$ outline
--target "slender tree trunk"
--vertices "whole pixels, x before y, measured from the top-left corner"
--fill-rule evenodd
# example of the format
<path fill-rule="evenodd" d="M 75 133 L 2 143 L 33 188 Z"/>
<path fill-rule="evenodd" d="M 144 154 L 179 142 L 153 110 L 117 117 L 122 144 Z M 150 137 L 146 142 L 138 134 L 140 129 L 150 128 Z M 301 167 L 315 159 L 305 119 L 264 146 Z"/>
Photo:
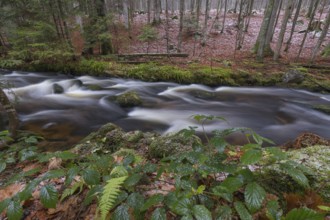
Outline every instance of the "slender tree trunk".
<path fill-rule="evenodd" d="M 206 0 L 205 13 L 204 24 L 203 31 L 202 42 L 202 46 L 205 46 L 206 43 L 207 33 L 208 35 L 207 30 L 207 26 L 209 14 L 210 1 L 208 0 Z"/>
<path fill-rule="evenodd" d="M 329 10 L 324 26 L 320 37 L 313 51 L 312 57 L 311 58 L 311 62 L 314 62 L 315 59 L 318 51 L 319 51 L 320 48 L 322 43 L 324 40 L 328 32 L 330 24 L 330 10 Z"/>
<path fill-rule="evenodd" d="M 278 0 L 280 1 L 279 5 L 279 9 L 277 14 L 276 19 L 274 26 L 274 32 L 276 27 L 277 26 L 278 22 L 281 12 L 283 1 L 284 0 Z M 273 36 L 272 37 L 273 39 Z"/>
<path fill-rule="evenodd" d="M 199 27 L 199 21 L 201 9 L 201 0 L 195 0 L 197 1 L 197 4 L 196 7 L 197 5 L 196 10 L 196 31 L 198 31 Z"/>
<path fill-rule="evenodd" d="M 227 3 L 228 0 L 225 0 L 224 7 L 224 13 L 222 25 L 221 33 L 225 32 L 224 31 L 225 24 L 227 11 L 227 5 L 228 1 Z"/>
<path fill-rule="evenodd" d="M 9 123 L 8 129 L 11 137 L 14 138 L 15 138 L 17 134 L 17 130 L 19 125 L 19 119 L 17 113 L 15 109 L 9 100 L 5 92 L 1 89 L 0 90 L 0 103 L 3 107 L 7 114 Z"/>
<path fill-rule="evenodd" d="M 147 0 L 147 19 L 149 25 L 151 22 L 151 0 Z"/>
<path fill-rule="evenodd" d="M 235 2 L 234 13 L 237 13 L 237 9 L 239 1 L 240 0 L 236 0 Z"/>
<path fill-rule="evenodd" d="M 180 52 L 181 51 L 182 39 L 183 22 L 184 10 L 184 5 L 185 1 L 184 0 L 180 0 L 180 8 L 179 12 L 180 10 L 179 27 L 178 40 L 178 44 L 177 49 L 178 47 L 178 52 Z"/>
<path fill-rule="evenodd" d="M 154 0 L 154 12 L 155 10 L 153 22 L 155 24 L 160 24 L 161 20 L 160 18 L 161 8 L 160 8 L 161 6 L 159 0 Z"/>
<path fill-rule="evenodd" d="M 308 10 L 306 17 L 309 18 L 311 18 L 315 5 L 313 4 L 315 4 L 314 0 L 311 0 L 309 5 Z"/>
<path fill-rule="evenodd" d="M 300 56 L 305 43 L 308 32 L 308 30 L 310 27 L 313 21 L 315 14 L 317 10 L 318 5 L 320 1 L 321 0 L 315 0 L 314 8 L 311 13 L 310 17 L 310 21 L 309 22 L 308 27 L 305 33 L 301 44 L 300 47 L 298 54 L 296 58 L 297 59 L 299 59 Z"/>
<path fill-rule="evenodd" d="M 282 46 L 283 41 L 286 30 L 287 25 L 290 15 L 291 9 L 293 6 L 293 0 L 288 0 L 287 5 L 284 16 L 282 22 L 281 28 L 278 39 L 275 51 L 274 52 L 274 60 L 277 61 L 278 61 L 280 55 L 280 51 Z"/>
<path fill-rule="evenodd" d="M 64 34 L 64 39 L 65 39 L 67 44 L 72 51 L 73 49 L 72 43 L 71 41 L 69 31 L 65 18 L 62 2 L 61 0 L 57 0 L 59 11 L 59 16 L 61 17 L 62 25 L 60 26 L 63 26 Z"/>
<path fill-rule="evenodd" d="M 190 10 L 191 14 L 194 14 L 195 10 L 195 4 L 196 0 L 190 0 Z"/>
<path fill-rule="evenodd" d="M 287 52 L 289 50 L 291 42 L 293 35 L 296 25 L 296 23 L 298 19 L 303 0 L 298 0 L 298 2 L 294 18 L 292 22 L 292 26 L 289 38 L 286 44 L 285 50 L 283 51 Z"/>
<path fill-rule="evenodd" d="M 166 33 L 165 32 L 166 36 L 166 49 L 168 55 L 169 53 L 169 39 L 170 41 L 169 36 L 169 16 L 168 9 L 169 11 L 168 6 L 168 0 L 165 0 L 165 9 L 166 23 L 166 27 L 165 25 L 166 31 L 165 29 Z"/>
<path fill-rule="evenodd" d="M 248 32 L 248 28 L 249 26 L 252 13 L 254 2 L 254 0 L 249 0 L 248 10 L 247 17 L 248 15 L 247 20 L 245 27 L 244 32 Z"/>
<path fill-rule="evenodd" d="M 59 26 L 58 22 L 56 18 L 54 10 L 53 1 L 49 1 L 49 5 L 52 16 L 53 21 L 54 23 L 54 27 L 55 25 L 57 35 L 60 40 L 61 38 L 61 34 L 58 26 Z"/>

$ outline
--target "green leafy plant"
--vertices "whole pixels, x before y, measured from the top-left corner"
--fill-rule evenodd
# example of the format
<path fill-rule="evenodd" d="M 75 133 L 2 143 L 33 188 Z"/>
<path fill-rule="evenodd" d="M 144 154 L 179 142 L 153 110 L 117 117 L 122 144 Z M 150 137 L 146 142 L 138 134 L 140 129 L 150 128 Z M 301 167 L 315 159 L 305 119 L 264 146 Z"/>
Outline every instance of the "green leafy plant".
<path fill-rule="evenodd" d="M 46 164 L 52 158 L 59 158 L 63 161 L 60 168 L 41 174 L 38 169 L 20 173 L 8 180 L 7 184 L 24 179 L 27 183 L 26 187 L 20 192 L 15 195 L 0 202 L 0 211 L 7 210 L 8 219 L 20 219 L 23 212 L 21 202 L 28 200 L 36 189 L 40 190 L 40 201 L 47 208 L 54 208 L 60 202 L 64 202 L 72 196 L 84 196 L 82 205 L 98 204 L 98 210 L 96 214 L 105 219 L 110 215 L 112 219 L 166 219 L 170 212 L 175 218 L 204 220 L 215 219 L 229 219 L 236 218 L 251 220 L 256 214 L 272 220 L 321 219 L 325 216 L 320 210 L 329 211 L 327 206 L 319 207 L 319 211 L 304 208 L 294 209 L 286 213 L 279 194 L 275 195 L 273 191 L 269 191 L 263 175 L 265 169 L 272 168 L 281 172 L 303 188 L 311 187 L 306 174 L 311 175 L 307 168 L 302 165 L 289 160 L 285 151 L 273 146 L 273 142 L 259 135 L 247 128 L 232 128 L 223 130 L 216 130 L 210 135 L 205 134 L 206 143 L 196 142 L 191 149 L 180 153 L 163 158 L 159 161 L 147 159 L 131 149 L 122 149 L 113 153 L 92 153 L 83 157 L 71 152 L 65 151 L 61 152 L 45 153 L 29 157 L 30 153 L 23 152 L 27 161 L 31 160 Z M 244 146 L 234 146 L 226 142 L 226 136 L 236 132 L 245 133 L 247 142 Z M 206 123 L 210 123 L 214 120 L 226 121 L 222 117 L 203 115 L 193 115 L 194 119 L 201 124 L 203 131 Z M 180 132 L 187 140 L 191 137 L 196 138 L 196 128 L 192 127 Z M 53 185 L 52 180 L 61 177 L 66 177 L 63 184 L 64 190 L 60 191 Z M 34 142 L 35 138 L 25 138 L 24 143 Z M 16 161 L 23 157 L 16 152 Z M 47 181 L 46 185 L 40 186 L 41 181 Z M 26 148 L 27 151 L 34 151 L 34 148 Z M 36 174 L 35 178 L 29 178 Z"/>

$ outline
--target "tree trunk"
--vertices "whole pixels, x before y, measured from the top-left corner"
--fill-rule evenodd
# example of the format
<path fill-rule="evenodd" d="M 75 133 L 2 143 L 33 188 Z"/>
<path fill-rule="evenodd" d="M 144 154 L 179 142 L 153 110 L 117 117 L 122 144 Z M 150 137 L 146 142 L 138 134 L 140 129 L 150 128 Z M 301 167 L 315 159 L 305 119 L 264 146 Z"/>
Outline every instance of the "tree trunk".
<path fill-rule="evenodd" d="M 11 137 L 14 138 L 15 138 L 17 134 L 17 130 L 19 125 L 19 121 L 17 113 L 15 109 L 9 100 L 5 92 L 1 89 L 0 90 L 0 104 L 2 105 L 6 112 L 8 117 L 9 123 L 8 129 Z"/>
<path fill-rule="evenodd" d="M 292 22 L 292 26 L 289 38 L 286 44 L 285 50 L 283 51 L 287 52 L 289 50 L 293 34 L 295 29 L 296 23 L 298 19 L 303 0 L 298 0 L 298 2 L 294 18 Z"/>
<path fill-rule="evenodd" d="M 151 21 L 151 0 L 147 0 L 147 19 L 149 25 Z"/>
<path fill-rule="evenodd" d="M 239 0 L 236 0 L 235 2 L 234 13 L 237 13 L 237 9 Z"/>
<path fill-rule="evenodd" d="M 73 53 L 73 48 L 72 43 L 70 38 L 69 29 L 66 22 L 65 18 L 65 14 L 63 8 L 62 2 L 61 0 L 57 0 L 59 11 L 60 20 L 62 24 L 61 25 L 60 23 L 61 29 L 63 25 L 64 34 L 63 32 L 63 37 L 65 40 L 67 44 Z"/>
<path fill-rule="evenodd" d="M 225 24 L 227 11 L 227 5 L 228 1 L 227 3 L 228 0 L 225 0 L 224 7 L 224 13 L 222 25 L 221 33 L 225 32 L 224 31 Z"/>
<path fill-rule="evenodd" d="M 160 6 L 161 7 L 159 0 L 154 0 L 154 12 L 155 10 L 153 22 L 155 24 L 160 24 L 161 22 L 160 16 L 161 10 Z"/>
<path fill-rule="evenodd" d="M 195 10 L 195 1 L 197 0 L 190 0 L 190 10 L 191 14 L 194 14 Z"/>
<path fill-rule="evenodd" d="M 275 29 L 278 23 L 278 22 L 281 12 L 283 1 L 284 0 L 278 0 L 280 1 L 279 5 L 279 9 L 277 14 L 276 19 L 274 26 L 274 31 L 272 32 L 275 32 Z M 271 39 L 272 41 L 273 38 L 273 34 Z"/>
<path fill-rule="evenodd" d="M 184 0 L 180 0 L 180 10 L 179 27 L 178 40 L 178 44 L 177 49 L 178 47 L 178 52 L 181 52 L 182 38 L 183 23 L 184 9 L 184 5 L 185 1 Z"/>
<path fill-rule="evenodd" d="M 320 37 L 313 51 L 312 57 L 311 58 L 311 62 L 314 62 L 316 56 L 318 51 L 328 32 L 330 24 L 330 10 L 329 10 L 324 26 Z"/>
<path fill-rule="evenodd" d="M 308 27 L 305 33 L 301 44 L 300 47 L 298 54 L 296 58 L 297 59 L 299 59 L 300 56 L 305 43 L 308 32 L 308 30 L 310 27 L 313 21 L 315 14 L 317 10 L 318 5 L 320 1 L 321 0 L 316 0 L 314 6 L 314 11 L 313 9 L 310 16 L 310 20 L 308 26 Z"/>
<path fill-rule="evenodd" d="M 309 5 L 308 10 L 306 17 L 309 18 L 311 18 L 315 5 L 313 4 L 315 4 L 314 0 L 311 0 Z"/>
<path fill-rule="evenodd" d="M 166 24 L 165 28 L 166 40 L 166 49 L 168 55 L 169 53 L 169 20 L 168 5 L 168 0 L 165 0 L 165 8 Z"/>
<path fill-rule="evenodd" d="M 208 0 L 206 0 L 205 13 L 204 23 L 203 30 L 202 42 L 201 45 L 204 46 L 205 46 L 206 43 L 207 33 L 208 35 L 207 30 L 207 26 L 209 14 L 210 1 Z"/>
<path fill-rule="evenodd" d="M 254 2 L 254 0 L 249 0 L 248 11 L 247 16 L 248 16 L 244 31 L 244 32 L 248 32 L 248 28 L 249 26 L 252 13 Z"/>
<path fill-rule="evenodd" d="M 257 55 L 256 57 L 258 61 L 262 62 L 264 57 L 265 51 L 268 45 L 266 45 L 266 43 L 267 33 L 269 32 L 270 22 L 274 10 L 273 8 L 276 0 L 269 0 L 264 16 L 264 17 L 259 33 L 256 43 L 255 48 Z"/>
<path fill-rule="evenodd" d="M 274 60 L 277 61 L 278 61 L 280 55 L 280 51 L 282 46 L 283 41 L 286 30 L 287 25 L 289 18 L 291 14 L 290 15 L 291 9 L 292 6 L 293 8 L 293 0 L 288 0 L 287 4 L 287 8 L 286 8 L 284 16 L 282 22 L 281 28 L 278 39 L 276 47 L 274 54 Z"/>

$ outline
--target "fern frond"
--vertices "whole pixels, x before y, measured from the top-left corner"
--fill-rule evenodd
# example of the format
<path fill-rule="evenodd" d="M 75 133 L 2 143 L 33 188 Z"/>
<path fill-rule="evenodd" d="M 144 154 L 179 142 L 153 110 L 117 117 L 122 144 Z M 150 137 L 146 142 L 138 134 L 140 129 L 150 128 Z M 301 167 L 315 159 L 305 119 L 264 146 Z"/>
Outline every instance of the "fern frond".
<path fill-rule="evenodd" d="M 103 193 L 100 200 L 99 204 L 99 208 L 101 213 L 101 218 L 102 220 L 106 219 L 106 217 L 109 211 L 110 211 L 114 204 L 116 199 L 120 192 L 120 188 L 121 186 L 127 178 L 127 176 L 122 176 L 124 177 L 113 178 L 107 181 L 107 183 L 104 188 Z"/>
<path fill-rule="evenodd" d="M 68 197 L 71 196 L 79 189 L 78 194 L 82 191 L 84 186 L 84 182 L 83 181 L 79 181 L 72 185 L 72 187 L 70 188 L 65 189 L 61 197 L 60 202 L 61 202 Z"/>

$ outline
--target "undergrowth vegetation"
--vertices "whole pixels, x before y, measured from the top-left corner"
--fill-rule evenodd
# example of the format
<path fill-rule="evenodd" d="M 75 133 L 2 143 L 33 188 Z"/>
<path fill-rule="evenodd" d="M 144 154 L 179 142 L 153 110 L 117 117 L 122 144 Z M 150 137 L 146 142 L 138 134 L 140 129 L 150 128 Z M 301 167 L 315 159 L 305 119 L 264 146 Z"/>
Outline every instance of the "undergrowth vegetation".
<path fill-rule="evenodd" d="M 287 210 L 281 194 L 268 191 L 265 180 L 262 174 L 266 168 L 275 167 L 297 184 L 304 188 L 310 188 L 308 177 L 314 175 L 306 167 L 288 159 L 287 153 L 278 148 L 273 146 L 273 142 L 246 128 L 235 128 L 223 130 L 215 130 L 212 136 L 205 135 L 206 143 L 196 142 L 190 151 L 186 151 L 155 160 L 139 154 L 135 150 L 123 148 L 116 152 L 101 153 L 93 152 L 84 156 L 67 151 L 40 153 L 35 146 L 41 138 L 37 136 L 22 137 L 19 144 L 14 144 L 0 152 L 0 174 L 7 174 L 8 178 L 0 181 L 0 186 L 4 187 L 18 181 L 24 184 L 24 188 L 13 196 L 0 201 L 0 213 L 5 211 L 9 220 L 21 219 L 23 215 L 23 203 L 34 198 L 32 196 L 35 191 L 40 191 L 40 200 L 45 208 L 53 208 L 75 196 L 82 196 L 81 206 L 87 207 L 92 204 L 97 204 L 98 208 L 96 212 L 97 219 L 153 219 L 193 219 L 202 220 L 239 218 L 244 220 L 257 219 L 285 220 L 304 219 L 322 220 L 329 209 L 327 206 L 318 206 L 317 211 L 304 207 L 297 209 Z M 225 141 L 225 136 L 238 131 L 244 131 L 249 142 L 243 146 L 232 146 Z M 27 171 L 12 172 L 12 166 L 18 162 L 26 163 L 31 162 L 41 165 Z M 195 115 L 194 119 L 204 128 L 204 124 L 211 120 L 225 120 L 219 117 L 200 115 Z M 188 140 L 195 136 L 195 128 L 191 127 L 179 132 Z M 7 137 L 5 132 L 0 136 L 4 141 Z M 48 170 L 42 171 L 42 167 L 48 166 Z M 59 186 L 59 179 L 63 179 L 63 184 Z M 107 141 L 106 137 L 101 141 Z M 266 178 L 278 178 L 275 176 Z"/>

